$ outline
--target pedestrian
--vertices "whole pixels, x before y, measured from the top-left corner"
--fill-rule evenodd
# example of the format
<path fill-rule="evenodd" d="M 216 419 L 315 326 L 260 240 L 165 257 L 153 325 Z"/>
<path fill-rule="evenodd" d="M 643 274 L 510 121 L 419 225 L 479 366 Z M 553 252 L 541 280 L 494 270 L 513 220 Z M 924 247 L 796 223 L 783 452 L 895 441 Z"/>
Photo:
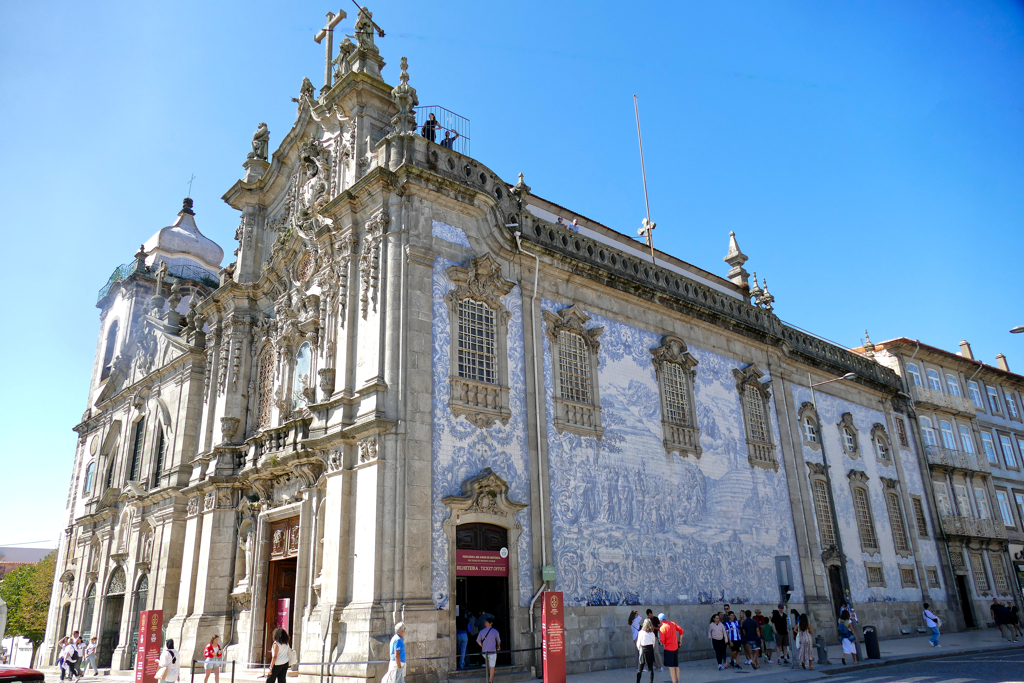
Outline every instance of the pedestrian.
<path fill-rule="evenodd" d="M 939 642 L 939 628 L 941 624 L 940 618 L 932 612 L 931 612 L 929 603 L 923 603 L 923 615 L 926 626 L 931 630 L 932 635 L 929 640 L 932 643 L 933 647 L 940 647 Z"/>
<path fill-rule="evenodd" d="M 457 131 L 452 137 L 452 131 L 449 129 L 445 131 L 445 138 L 440 142 L 441 146 L 449 149 L 453 149 L 453 145 L 455 141 L 460 135 Z"/>
<path fill-rule="evenodd" d="M 177 681 L 180 667 L 177 654 L 174 649 L 174 642 L 171 638 L 165 641 L 165 650 L 161 654 L 158 663 L 157 680 L 166 681 L 170 683 Z"/>
<path fill-rule="evenodd" d="M 642 624 L 636 643 L 639 655 L 636 679 L 636 683 L 640 683 L 643 670 L 645 666 L 650 670 L 650 683 L 654 682 L 655 644 L 657 638 L 653 625 L 650 619 L 645 619 Z"/>
<path fill-rule="evenodd" d="M 793 664 L 794 669 L 796 663 L 799 663 L 798 649 L 799 645 L 798 639 L 799 631 L 798 625 L 799 621 L 799 612 L 795 609 L 791 609 L 788 622 L 789 624 L 791 640 L 791 649 L 793 653 L 793 659 L 797 660 Z"/>
<path fill-rule="evenodd" d="M 74 638 L 70 638 L 65 648 L 64 659 L 69 682 L 81 677 L 78 668 L 78 663 L 80 660 L 80 652 Z"/>
<path fill-rule="evenodd" d="M 745 618 L 741 625 L 741 633 L 743 640 L 743 645 L 744 651 L 747 657 L 747 663 L 754 669 L 760 669 L 759 657 L 760 651 L 760 629 L 750 610 L 744 612 Z"/>
<path fill-rule="evenodd" d="M 779 652 L 778 663 L 781 665 L 789 661 L 790 654 L 789 650 L 790 644 L 790 637 L 788 623 L 785 612 L 784 605 L 780 604 L 777 609 L 773 610 L 771 621 L 773 625 Z"/>
<path fill-rule="evenodd" d="M 557 216 L 556 219 L 556 224 L 560 227 L 565 228 L 566 226 L 561 216 Z M 652 612 L 648 609 L 648 613 Z"/>
<path fill-rule="evenodd" d="M 849 611 L 843 610 L 840 615 L 838 623 L 838 634 L 840 638 L 843 649 L 842 664 L 846 666 L 846 655 L 852 655 L 852 664 L 857 665 L 857 643 Z"/>
<path fill-rule="evenodd" d="M 68 639 L 67 637 L 63 637 L 58 642 L 56 648 L 55 648 L 58 654 L 57 665 L 60 672 L 60 680 L 64 681 L 66 676 L 65 661 L 64 662 L 65 649 L 67 645 Z"/>
<path fill-rule="evenodd" d="M 96 665 L 96 654 L 98 646 L 96 636 L 92 636 L 89 642 L 86 646 L 85 653 L 85 657 L 83 667 L 83 672 L 86 672 L 91 664 L 94 671 L 94 676 L 98 676 L 98 669 Z"/>
<path fill-rule="evenodd" d="M 277 627 L 273 633 L 273 644 L 271 650 L 271 670 L 266 683 L 286 683 L 287 672 L 291 661 L 291 650 L 287 631 L 281 627 Z"/>
<path fill-rule="evenodd" d="M 797 642 L 798 656 L 802 668 L 814 670 L 813 661 L 813 629 L 810 624 L 807 614 L 799 615 L 797 628 L 798 632 Z"/>
<path fill-rule="evenodd" d="M 86 646 L 81 637 L 76 637 L 75 641 L 75 645 L 77 653 L 76 667 L 78 672 L 78 680 L 81 681 L 85 674 L 85 667 L 84 663 Z"/>
<path fill-rule="evenodd" d="M 458 653 L 458 659 L 457 668 L 460 669 L 464 668 L 469 635 L 468 634 L 468 619 L 460 613 L 456 618 L 456 630 Z"/>
<path fill-rule="evenodd" d="M 755 609 L 753 618 L 759 626 L 763 626 L 769 620 L 763 616 L 760 609 Z"/>
<path fill-rule="evenodd" d="M 995 601 L 996 606 L 995 611 L 996 623 L 1001 633 L 1008 641 L 1017 642 L 1016 632 L 1012 624 L 1013 616 L 1011 610 L 1005 605 L 999 601 Z"/>
<path fill-rule="evenodd" d="M 578 218 L 573 218 L 573 220 L 570 226 L 567 227 L 574 232 L 579 232 L 578 222 Z"/>
<path fill-rule="evenodd" d="M 1021 631 L 1020 626 L 1020 615 L 1018 605 L 1014 604 L 1010 609 L 1012 622 L 1011 624 L 1014 629 L 1016 636 L 1024 635 Z"/>
<path fill-rule="evenodd" d="M 719 670 L 724 670 L 727 659 L 726 652 L 726 644 L 727 634 L 725 626 L 722 622 L 719 614 L 714 614 L 712 618 L 708 631 L 708 636 L 711 640 L 714 649 Z"/>
<path fill-rule="evenodd" d="M 764 653 L 767 661 L 770 662 L 773 654 L 776 648 L 776 636 L 774 630 L 774 626 L 771 621 L 766 619 L 765 623 L 760 626 L 761 630 Z"/>
<path fill-rule="evenodd" d="M 657 671 L 663 671 L 664 667 L 664 662 L 663 653 L 660 641 L 659 639 L 655 644 L 654 648 L 655 666 Z M 646 611 L 647 618 L 651 620 L 655 633 L 659 633 L 661 624 L 659 619 L 654 614 L 652 609 L 648 608 Z"/>
<path fill-rule="evenodd" d="M 501 641 L 499 632 L 493 628 L 493 616 L 489 615 L 485 619 L 485 628 L 481 630 L 477 637 L 477 641 L 480 645 L 488 672 L 488 683 L 493 683 L 496 665 L 497 653 L 500 649 L 500 645 Z"/>
<path fill-rule="evenodd" d="M 432 142 L 436 142 L 436 133 L 440 125 L 433 113 L 428 114 L 428 120 L 422 125 L 422 135 Z"/>
<path fill-rule="evenodd" d="M 638 611 L 632 609 L 627 619 L 627 623 L 631 629 L 632 640 L 635 643 L 637 639 L 639 631 L 642 625 L 641 619 Z"/>
<path fill-rule="evenodd" d="M 382 680 L 382 683 L 402 683 L 405 681 L 406 667 L 406 650 L 404 640 L 405 626 L 404 622 L 398 622 L 395 626 L 394 633 L 389 646 L 389 667 L 387 672 Z"/>
<path fill-rule="evenodd" d="M 659 639 L 664 651 L 664 665 L 669 668 L 672 683 L 679 683 L 679 673 L 678 652 L 682 636 L 684 635 L 684 629 L 677 624 L 667 619 L 665 613 L 659 613 L 658 618 L 661 624 L 659 631 Z"/>
<path fill-rule="evenodd" d="M 742 668 L 738 661 L 739 653 L 741 649 L 742 641 L 740 631 L 740 626 L 735 614 L 731 610 L 728 614 L 728 620 L 725 625 L 728 637 L 731 656 L 731 661 L 730 666 L 738 669 Z"/>
<path fill-rule="evenodd" d="M 205 672 L 204 679 L 204 683 L 207 683 L 211 673 L 214 675 L 215 683 L 219 683 L 219 677 L 222 655 L 222 651 L 219 640 L 219 635 L 215 634 L 210 640 L 204 651 L 204 668 Z"/>

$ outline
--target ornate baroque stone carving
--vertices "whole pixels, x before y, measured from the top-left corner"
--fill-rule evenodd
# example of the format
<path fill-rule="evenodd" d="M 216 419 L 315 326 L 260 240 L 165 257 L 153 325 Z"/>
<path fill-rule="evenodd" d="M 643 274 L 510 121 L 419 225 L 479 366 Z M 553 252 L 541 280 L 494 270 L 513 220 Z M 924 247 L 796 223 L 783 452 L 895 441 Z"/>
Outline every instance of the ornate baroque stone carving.
<path fill-rule="evenodd" d="M 240 423 L 240 418 L 234 417 L 222 417 L 220 420 L 223 440 L 226 442 L 231 443 Z"/>
<path fill-rule="evenodd" d="M 545 332 L 550 341 L 552 362 L 554 413 L 554 426 L 559 433 L 567 431 L 601 439 L 604 433 L 601 418 L 598 372 L 599 337 L 603 333 L 604 327 L 584 328 L 590 318 L 577 304 L 573 305 L 556 313 L 544 310 Z M 562 357 L 564 352 L 568 356 L 568 348 L 562 349 L 568 343 L 581 345 L 585 358 L 575 367 L 574 372 L 578 375 L 574 389 L 563 383 L 565 361 Z M 579 349 L 575 349 L 572 353 L 576 356 Z"/>
<path fill-rule="evenodd" d="M 477 476 L 467 480 L 462 484 L 462 496 L 450 496 L 443 499 L 443 503 L 451 510 L 457 522 L 459 516 L 465 514 L 478 514 L 505 517 L 514 517 L 515 513 L 526 508 L 528 504 L 511 501 L 508 496 L 509 488 L 507 483 L 489 468 L 485 468 Z"/>
<path fill-rule="evenodd" d="M 378 444 L 377 437 L 373 436 L 362 440 L 358 442 L 359 459 L 361 463 L 364 462 L 376 461 L 378 457 Z"/>
<path fill-rule="evenodd" d="M 214 491 L 209 491 L 205 494 L 204 501 L 204 507 L 203 505 L 204 512 L 215 508 L 216 502 L 216 495 Z"/>
<path fill-rule="evenodd" d="M 198 514 L 199 510 L 199 501 L 198 497 L 193 497 L 188 500 L 187 507 L 187 516 L 194 516 Z"/>
<path fill-rule="evenodd" d="M 380 259 L 380 252 L 382 237 L 390 219 L 388 214 L 384 209 L 380 209 L 366 222 L 364 235 L 362 241 L 359 262 L 359 268 L 361 287 L 360 302 L 362 319 L 367 319 L 371 302 L 375 313 L 377 303 L 379 279 Z"/>

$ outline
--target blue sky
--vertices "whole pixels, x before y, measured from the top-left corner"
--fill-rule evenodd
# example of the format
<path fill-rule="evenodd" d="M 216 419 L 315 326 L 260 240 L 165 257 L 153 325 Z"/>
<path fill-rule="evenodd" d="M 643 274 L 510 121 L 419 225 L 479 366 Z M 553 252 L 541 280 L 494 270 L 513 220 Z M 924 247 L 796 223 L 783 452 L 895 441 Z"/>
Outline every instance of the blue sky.
<path fill-rule="evenodd" d="M 1017 2 L 954 3 L 933 0 L 890 2 L 381 2 L 370 6 L 387 36 L 380 40 L 387 82 L 396 84 L 399 58 L 406 55 L 421 104 L 442 105 L 472 119 L 472 155 L 510 181 L 522 171 L 535 193 L 632 235 L 645 214 L 631 95 L 640 99 L 652 214 L 658 247 L 724 277 L 728 232 L 734 229 L 754 271 L 767 278 L 781 318 L 849 346 L 858 345 L 866 327 L 875 341 L 906 335 L 953 351 L 964 337 L 987 363 L 1002 351 L 1015 371 L 1024 371 L 1024 338 L 1006 331 L 1024 321 L 1024 269 L 1024 6 Z M 311 40 L 333 6 L 310 2 L 44 3 L 9 0 L 0 5 L 0 183 L 4 248 L 0 280 L 10 306 L 0 345 L 6 368 L 0 396 L 0 545 L 55 539 L 67 520 L 64 512 L 75 438 L 71 429 L 84 411 L 98 328 L 95 295 L 115 266 L 130 259 L 140 243 L 174 219 L 192 173 L 198 225 L 231 254 L 237 217 L 219 198 L 239 176 L 257 122 L 267 121 L 274 149 L 294 119 L 294 103 L 303 75 L 322 85 L 324 49 Z M 341 27 L 350 33 L 355 9 L 349 1 Z"/>

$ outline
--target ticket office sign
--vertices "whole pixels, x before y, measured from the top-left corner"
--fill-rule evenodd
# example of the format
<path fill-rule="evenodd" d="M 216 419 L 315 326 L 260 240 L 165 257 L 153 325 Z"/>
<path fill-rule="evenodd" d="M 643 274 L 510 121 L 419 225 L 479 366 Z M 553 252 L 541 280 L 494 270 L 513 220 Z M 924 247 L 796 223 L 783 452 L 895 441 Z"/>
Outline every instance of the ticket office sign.
<path fill-rule="evenodd" d="M 543 683 L 566 683 L 566 650 L 565 639 L 563 593 L 558 591 L 547 591 L 542 594 L 543 603 L 542 612 L 542 642 L 543 664 Z"/>
<path fill-rule="evenodd" d="M 503 558 L 501 551 L 456 550 L 456 576 L 478 576 L 507 577 L 509 573 L 509 564 L 507 552 Z"/>
<path fill-rule="evenodd" d="M 162 632 L 162 610 L 149 610 L 140 612 L 139 636 L 135 666 L 135 683 L 156 683 L 156 675 L 162 645 L 160 641 Z"/>

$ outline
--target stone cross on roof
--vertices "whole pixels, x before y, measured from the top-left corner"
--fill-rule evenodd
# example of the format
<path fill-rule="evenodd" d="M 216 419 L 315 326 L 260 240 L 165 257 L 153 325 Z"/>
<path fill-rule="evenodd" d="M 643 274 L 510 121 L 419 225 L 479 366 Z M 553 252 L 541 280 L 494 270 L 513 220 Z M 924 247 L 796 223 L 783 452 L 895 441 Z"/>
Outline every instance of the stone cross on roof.
<path fill-rule="evenodd" d="M 336 14 L 329 12 L 326 13 L 327 22 L 323 28 L 315 35 L 314 41 L 319 44 L 326 38 L 325 51 L 325 73 L 323 90 L 325 91 L 330 89 L 332 82 L 332 76 L 331 67 L 333 56 L 333 29 L 342 20 L 348 16 L 342 9 Z"/>

